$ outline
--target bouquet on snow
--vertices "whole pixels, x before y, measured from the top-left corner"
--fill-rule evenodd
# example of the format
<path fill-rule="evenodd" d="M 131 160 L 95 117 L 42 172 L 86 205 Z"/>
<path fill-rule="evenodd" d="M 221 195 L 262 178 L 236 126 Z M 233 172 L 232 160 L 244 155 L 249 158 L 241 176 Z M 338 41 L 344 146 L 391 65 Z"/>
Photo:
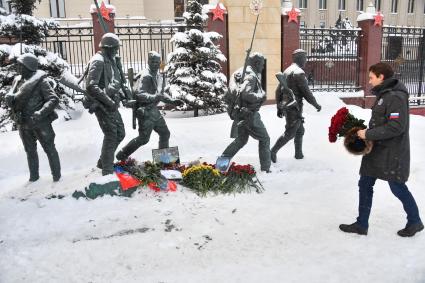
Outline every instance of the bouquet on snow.
<path fill-rule="evenodd" d="M 350 114 L 347 108 L 343 107 L 344 108 L 339 109 L 336 114 L 332 118 L 328 136 L 331 143 L 336 142 L 338 136 L 340 137 L 344 137 L 344 145 L 347 150 L 351 153 L 357 155 L 361 155 L 368 154 L 372 150 L 373 142 L 361 139 L 357 135 L 357 131 L 362 129 L 366 129 L 365 121 L 357 118 Z"/>
<path fill-rule="evenodd" d="M 227 172 L 220 172 L 213 164 L 202 163 L 204 164 L 193 165 L 185 169 L 182 173 L 183 179 L 182 184 L 201 196 L 206 196 L 209 192 L 226 194 L 234 193 L 251 192 L 251 189 L 255 189 L 256 193 L 261 193 L 264 189 L 257 177 L 256 171 L 253 166 L 249 164 L 245 165 L 239 165 L 233 162 Z"/>

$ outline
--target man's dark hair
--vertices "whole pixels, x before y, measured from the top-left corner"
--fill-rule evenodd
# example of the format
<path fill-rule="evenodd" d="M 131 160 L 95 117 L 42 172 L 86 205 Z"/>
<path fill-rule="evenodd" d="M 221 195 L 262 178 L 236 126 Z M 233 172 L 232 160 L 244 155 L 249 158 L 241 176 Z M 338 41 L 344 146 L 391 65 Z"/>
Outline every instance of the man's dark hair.
<path fill-rule="evenodd" d="M 369 72 L 373 72 L 377 77 L 381 75 L 381 73 L 384 77 L 384 80 L 390 78 L 394 75 L 394 71 L 393 69 L 389 64 L 380 62 L 371 66 L 370 65 Z"/>

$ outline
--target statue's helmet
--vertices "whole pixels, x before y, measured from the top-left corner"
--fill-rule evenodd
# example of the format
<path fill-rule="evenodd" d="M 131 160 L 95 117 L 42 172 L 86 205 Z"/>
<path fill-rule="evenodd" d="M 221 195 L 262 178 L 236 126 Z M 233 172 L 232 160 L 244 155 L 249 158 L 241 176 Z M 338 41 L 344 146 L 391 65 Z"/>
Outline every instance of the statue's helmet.
<path fill-rule="evenodd" d="M 117 35 L 112 33 L 107 33 L 103 35 L 99 45 L 99 47 L 104 48 L 118 48 L 120 44 L 120 41 Z"/>
<path fill-rule="evenodd" d="M 302 49 L 298 49 L 294 50 L 292 54 L 294 55 L 301 54 L 306 54 L 306 51 Z"/>
<path fill-rule="evenodd" d="M 23 65 L 29 70 L 34 72 L 37 71 L 38 67 L 38 62 L 39 64 L 38 58 L 34 55 L 30 53 L 27 53 L 20 55 L 17 60 L 17 61 Z"/>

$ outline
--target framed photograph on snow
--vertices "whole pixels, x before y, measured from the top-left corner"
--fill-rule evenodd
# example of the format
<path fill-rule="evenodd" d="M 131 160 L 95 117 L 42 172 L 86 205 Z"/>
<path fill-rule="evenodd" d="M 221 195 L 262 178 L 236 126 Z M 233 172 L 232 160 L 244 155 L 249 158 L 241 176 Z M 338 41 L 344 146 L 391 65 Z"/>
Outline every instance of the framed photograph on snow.
<path fill-rule="evenodd" d="M 217 159 L 215 166 L 217 167 L 215 168 L 221 172 L 226 172 L 228 169 L 230 164 L 231 158 L 222 156 L 219 156 Z"/>
<path fill-rule="evenodd" d="M 180 164 L 179 151 L 177 145 L 176 147 L 172 147 L 160 149 L 153 149 L 152 151 L 153 163 L 162 164 Z"/>

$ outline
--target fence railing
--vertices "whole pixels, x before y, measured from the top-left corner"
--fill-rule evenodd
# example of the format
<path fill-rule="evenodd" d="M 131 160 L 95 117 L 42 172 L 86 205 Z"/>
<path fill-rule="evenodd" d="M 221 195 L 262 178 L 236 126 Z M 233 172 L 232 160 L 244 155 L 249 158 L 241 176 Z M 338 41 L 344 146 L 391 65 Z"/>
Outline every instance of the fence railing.
<path fill-rule="evenodd" d="M 396 75 L 406 86 L 410 95 L 410 102 L 412 106 L 419 105 L 425 105 L 425 100 L 419 97 L 425 96 L 425 28 L 400 27 L 388 26 L 383 26 L 383 36 L 381 54 L 381 60 L 388 63 L 393 66 Z"/>
<path fill-rule="evenodd" d="M 359 66 L 358 43 L 361 30 L 357 29 L 314 28 L 300 28 L 300 47 L 306 51 L 308 61 L 305 69 L 312 91 L 356 91 L 360 89 L 359 82 Z"/>
<path fill-rule="evenodd" d="M 169 41 L 175 33 L 185 31 L 186 25 L 182 24 L 172 24 L 168 25 L 152 24 L 145 24 L 143 25 L 119 25 L 115 27 L 115 32 L 120 38 L 122 45 L 120 48 L 120 54 L 122 58 L 123 64 L 126 70 L 130 67 L 132 67 L 136 73 L 146 67 L 148 60 L 148 51 L 157 51 L 166 61 L 168 54 L 174 50 L 174 45 Z"/>
<path fill-rule="evenodd" d="M 141 25 L 116 25 L 115 32 L 119 37 L 121 41 L 120 53 L 125 73 L 131 66 L 136 73 L 146 67 L 148 52 L 152 50 L 156 51 L 166 58 L 168 54 L 174 50 L 174 45 L 169 41 L 175 33 L 185 30 L 186 25 L 182 24 L 170 24 L 166 25 L 156 24 L 145 24 Z M 45 48 L 53 52 L 57 53 L 70 64 L 72 73 L 79 78 L 84 72 L 86 66 L 95 52 L 93 37 L 93 27 L 85 25 L 81 27 L 76 26 L 70 27 L 60 27 L 50 30 L 48 36 L 42 44 Z"/>
<path fill-rule="evenodd" d="M 49 34 L 43 43 L 41 45 L 50 51 L 57 53 L 70 64 L 71 70 L 70 70 L 74 75 L 79 76 L 83 74 L 86 65 L 94 54 L 93 37 L 93 28 L 89 26 L 82 27 L 58 27 L 58 28 L 49 30 Z"/>

